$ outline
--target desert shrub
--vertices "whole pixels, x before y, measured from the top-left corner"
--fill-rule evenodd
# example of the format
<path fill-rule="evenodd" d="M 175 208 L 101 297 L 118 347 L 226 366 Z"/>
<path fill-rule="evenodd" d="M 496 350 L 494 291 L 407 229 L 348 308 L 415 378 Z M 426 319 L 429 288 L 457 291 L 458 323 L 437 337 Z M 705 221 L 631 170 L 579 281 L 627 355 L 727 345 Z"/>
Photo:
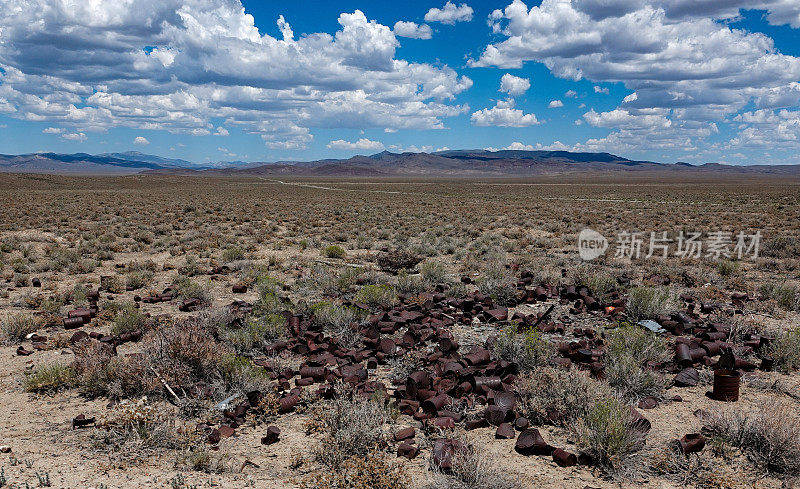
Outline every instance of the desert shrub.
<path fill-rule="evenodd" d="M 31 373 L 26 373 L 24 381 L 24 387 L 27 392 L 52 392 L 71 387 L 74 383 L 75 377 L 75 373 L 71 366 L 58 363 L 41 366 Z"/>
<path fill-rule="evenodd" d="M 378 308 L 389 309 L 397 303 L 397 294 L 394 288 L 389 285 L 366 285 L 359 290 L 355 297 L 355 302 L 361 303 L 373 308 Z"/>
<path fill-rule="evenodd" d="M 766 353 L 773 358 L 777 367 L 786 373 L 795 370 L 800 369 L 800 327 L 794 327 L 779 337 L 771 344 L 767 348 Z"/>
<path fill-rule="evenodd" d="M 336 386 L 337 395 L 333 400 L 316 407 L 312 414 L 315 424 L 321 428 L 324 436 L 315 453 L 316 460 L 328 468 L 336 468 L 349 458 L 365 457 L 384 443 L 384 433 L 383 426 L 391 420 L 389 413 L 385 405 L 370 397 L 367 397 L 353 389 L 341 384 Z"/>
<path fill-rule="evenodd" d="M 522 372 L 530 371 L 538 367 L 549 365 L 556 356 L 556 350 L 553 344 L 541 334 L 538 330 L 530 328 L 522 332 L 518 332 L 516 322 L 512 322 L 512 324 L 500 333 L 494 347 L 494 357 L 516 363 Z"/>
<path fill-rule="evenodd" d="M 410 487 L 409 478 L 402 466 L 392 461 L 382 452 L 374 450 L 361 457 L 352 457 L 345 460 L 333 470 L 318 469 L 313 471 L 303 480 L 299 482 L 302 489 L 404 489 Z"/>
<path fill-rule="evenodd" d="M 92 432 L 94 446 L 108 452 L 123 462 L 138 462 L 166 450 L 190 450 L 193 445 L 197 445 L 199 440 L 192 439 L 192 429 L 178 426 L 170 410 L 150 403 L 146 397 L 136 401 L 124 400 L 112 407 L 108 417 L 98 424 L 98 429 Z"/>
<path fill-rule="evenodd" d="M 409 274 L 405 269 L 402 270 L 397 273 L 397 284 L 396 288 L 399 293 L 410 295 L 416 295 L 426 291 L 426 286 L 419 276 Z"/>
<path fill-rule="evenodd" d="M 149 366 L 156 370 L 174 389 L 185 386 L 189 386 L 197 382 L 210 380 L 217 371 L 220 358 L 228 351 L 225 346 L 214 340 L 212 333 L 195 320 L 189 320 L 179 323 L 173 324 L 154 331 L 145 336 L 142 346 Z"/>
<path fill-rule="evenodd" d="M 261 275 L 256 280 L 256 287 L 258 294 L 258 298 L 254 304 L 254 311 L 258 314 L 269 314 L 281 312 L 285 309 L 283 301 L 280 297 L 279 293 L 281 286 L 277 280 L 267 275 Z"/>
<path fill-rule="evenodd" d="M 130 288 L 134 290 L 142 288 L 148 286 L 152 281 L 154 277 L 154 272 L 147 269 L 137 270 L 131 272 L 127 274 L 126 279 L 126 287 Z"/>
<path fill-rule="evenodd" d="M 360 326 L 368 315 L 367 311 L 351 306 L 345 306 L 329 302 L 322 302 L 314 305 L 312 309 L 316 322 L 328 335 L 338 337 L 340 344 L 346 347 L 353 347 L 360 339 L 358 329 L 353 327 L 353 325 Z"/>
<path fill-rule="evenodd" d="M 566 370 L 544 367 L 522 376 L 515 383 L 515 388 L 518 394 L 520 411 L 534 425 L 548 424 L 569 425 L 578 419 L 585 417 L 596 401 L 612 395 L 607 385 L 594 380 L 585 372 L 576 369 Z"/>
<path fill-rule="evenodd" d="M 326 247 L 323 251 L 323 255 L 328 258 L 337 259 L 341 259 L 345 257 L 345 250 L 341 246 L 335 245 L 331 245 Z"/>
<path fill-rule="evenodd" d="M 201 274 L 202 272 L 197 257 L 191 255 L 187 255 L 184 259 L 184 263 L 178 269 L 178 273 L 184 276 L 189 277 Z"/>
<path fill-rule="evenodd" d="M 652 396 L 658 398 L 663 395 L 666 385 L 664 377 L 654 370 L 642 366 L 640 362 L 631 356 L 623 356 L 611 361 L 607 361 L 605 365 L 605 372 L 607 380 L 616 394 L 627 402 L 635 403 L 646 397 Z"/>
<path fill-rule="evenodd" d="M 664 477 L 682 487 L 712 488 L 721 489 L 743 487 L 740 475 L 736 473 L 733 467 L 725 467 L 726 464 L 720 464 L 718 460 L 705 454 L 692 454 L 688 456 L 682 452 L 680 445 L 674 441 L 653 450 L 649 462 L 649 470 L 656 474 Z"/>
<path fill-rule="evenodd" d="M 670 357 L 665 339 L 640 327 L 625 322 L 617 328 L 606 332 L 607 343 L 608 347 L 605 360 L 605 373 L 609 384 L 623 400 L 634 403 L 645 397 L 652 396 L 657 397 L 661 395 L 666 385 L 662 376 L 647 364 L 663 362 Z"/>
<path fill-rule="evenodd" d="M 478 290 L 483 294 L 490 296 L 498 305 L 509 305 L 512 301 L 516 299 L 517 292 L 515 280 L 505 272 L 505 270 L 499 267 L 493 267 L 488 270 L 478 279 L 477 284 Z"/>
<path fill-rule="evenodd" d="M 633 425 L 634 419 L 630 407 L 620 400 L 613 397 L 608 397 L 595 402 L 589 409 L 586 415 L 578 421 L 577 431 L 578 435 L 577 446 L 596 464 L 606 470 L 613 471 L 622 467 L 628 457 L 640 449 L 644 443 L 644 434 Z"/>
<path fill-rule="evenodd" d="M 95 259 L 82 259 L 77 262 L 73 263 L 69 266 L 69 272 L 72 274 L 87 274 L 93 272 L 99 264 Z"/>
<path fill-rule="evenodd" d="M 267 314 L 262 316 L 250 317 L 244 320 L 232 320 L 218 326 L 217 333 L 220 340 L 228 344 L 232 350 L 240 354 L 252 354 L 283 336 L 286 331 L 286 320 L 284 316 L 277 314 Z"/>
<path fill-rule="evenodd" d="M 359 279 L 362 275 L 361 268 L 345 267 L 337 271 L 334 267 L 318 264 L 314 266 L 309 277 L 302 279 L 297 282 L 299 288 L 304 289 L 311 294 L 318 293 L 327 296 L 335 296 L 349 293 Z"/>
<path fill-rule="evenodd" d="M 654 318 L 659 315 L 669 313 L 674 307 L 675 302 L 672 291 L 667 287 L 654 287 L 642 286 L 631 288 L 628 292 L 628 300 L 626 308 L 626 312 L 629 317 L 635 321 Z"/>
<path fill-rule="evenodd" d="M 118 335 L 124 333 L 143 329 L 146 323 L 146 319 L 139 309 L 132 304 L 124 304 L 114 318 L 110 331 L 112 335 Z"/>
<path fill-rule="evenodd" d="M 717 264 L 717 270 L 721 276 L 726 277 L 732 276 L 739 270 L 740 266 L 739 262 L 734 261 L 730 260 L 720 260 Z"/>
<path fill-rule="evenodd" d="M 739 407 L 716 411 L 707 418 L 705 429 L 708 434 L 722 438 L 726 442 L 741 449 L 751 461 L 761 468 L 771 471 L 791 475 L 800 475 L 800 421 L 795 407 L 786 402 L 774 402 L 748 412 Z"/>
<path fill-rule="evenodd" d="M 617 328 L 606 330 L 605 334 L 608 346 L 606 356 L 613 358 L 624 356 L 632 356 L 643 363 L 667 361 L 672 356 L 668 350 L 666 339 L 639 326 L 628 323 L 621 323 Z"/>
<path fill-rule="evenodd" d="M 446 472 L 436 465 L 431 458 L 430 466 L 434 473 L 433 480 L 422 487 L 426 489 L 515 489 L 523 487 L 498 467 L 498 461 L 489 456 L 482 448 L 468 444 L 465 440 L 461 440 L 461 446 L 455 449 L 452 461 L 452 469 Z"/>
<path fill-rule="evenodd" d="M 449 282 L 448 277 L 447 270 L 444 264 L 438 261 L 432 260 L 428 260 L 419 265 L 420 273 L 422 280 L 428 284 L 435 285 Z"/>
<path fill-rule="evenodd" d="M 783 309 L 791 311 L 800 311 L 800 288 L 790 284 L 772 284 L 763 284 L 760 289 L 760 293 L 763 298 L 767 300 L 775 300 L 778 305 Z"/>
<path fill-rule="evenodd" d="M 208 286 L 193 281 L 187 277 L 177 277 L 173 285 L 174 290 L 177 298 L 184 299 L 196 299 L 200 300 L 202 306 L 207 307 L 213 303 L 213 297 Z"/>
<path fill-rule="evenodd" d="M 86 340 L 74 346 L 75 358 L 71 366 L 75 373 L 75 382 L 82 394 L 92 398 L 107 396 L 113 399 L 118 399 L 139 396 L 154 388 L 162 388 L 153 377 L 152 373 L 146 369 L 145 358 L 138 356 L 116 356 L 110 346 L 96 341 Z"/>
<path fill-rule="evenodd" d="M 230 353 L 226 353 L 220 356 L 218 367 L 218 377 L 213 384 L 214 385 L 215 395 L 217 399 L 224 399 L 228 397 L 232 394 L 241 394 L 253 391 L 267 391 L 271 380 L 267 372 L 264 368 L 257 366 L 248 358 Z"/>
<path fill-rule="evenodd" d="M 402 270 L 413 270 L 422 260 L 422 258 L 410 250 L 404 249 L 395 249 L 379 255 L 376 260 L 378 267 L 383 271 L 395 274 Z"/>
<path fill-rule="evenodd" d="M 21 342 L 25 339 L 28 334 L 33 333 L 43 326 L 42 320 L 29 314 L 21 313 L 16 314 L 8 315 L 4 320 L 0 321 L 0 344 L 9 345 Z"/>
<path fill-rule="evenodd" d="M 242 248 L 237 246 L 233 246 L 225 249 L 222 254 L 222 262 L 231 262 L 235 261 L 244 260 L 246 255 Z"/>

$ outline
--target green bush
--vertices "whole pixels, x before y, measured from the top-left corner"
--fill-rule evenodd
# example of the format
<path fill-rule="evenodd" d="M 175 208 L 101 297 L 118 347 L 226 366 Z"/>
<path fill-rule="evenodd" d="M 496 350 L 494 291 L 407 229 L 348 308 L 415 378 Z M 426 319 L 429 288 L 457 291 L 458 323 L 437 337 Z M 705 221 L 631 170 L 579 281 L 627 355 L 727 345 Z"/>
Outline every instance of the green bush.
<path fill-rule="evenodd" d="M 339 338 L 340 344 L 346 347 L 351 347 L 357 344 L 360 339 L 359 331 L 351 326 L 354 324 L 361 326 L 369 313 L 359 308 L 350 306 L 345 306 L 328 302 L 322 302 L 314 305 L 312 308 L 316 323 L 320 325 L 325 333 Z"/>
<path fill-rule="evenodd" d="M 365 304 L 372 308 L 378 308 L 389 309 L 397 303 L 397 294 L 394 288 L 388 285 L 366 285 L 359 290 L 355 297 L 355 302 Z"/>
<path fill-rule="evenodd" d="M 666 314 L 672 311 L 675 306 L 675 302 L 674 295 L 668 287 L 653 287 L 643 286 L 631 288 L 628 292 L 628 302 L 626 308 L 626 313 L 632 320 L 637 321 L 644 319 L 652 319 L 662 314 Z"/>
<path fill-rule="evenodd" d="M 531 371 L 538 367 L 549 365 L 557 354 L 554 346 L 548 339 L 544 338 L 537 329 L 529 329 L 521 333 L 517 332 L 518 323 L 514 322 L 499 334 L 494 347 L 494 357 L 516 363 L 522 372 Z"/>
<path fill-rule="evenodd" d="M 265 346 L 277 340 L 285 334 L 286 321 L 285 317 L 279 314 L 269 314 L 261 316 L 248 318 L 242 322 L 234 321 L 219 327 L 218 332 L 219 339 L 229 345 L 236 352 L 240 354 L 252 354 L 258 352 Z"/>
<path fill-rule="evenodd" d="M 761 296 L 765 299 L 775 300 L 780 307 L 786 310 L 793 311 L 800 311 L 800 289 L 796 286 L 788 284 L 776 284 L 763 284 L 760 289 Z"/>
<path fill-rule="evenodd" d="M 71 366 L 56 363 L 40 367 L 32 373 L 27 373 L 24 382 L 24 387 L 27 392 L 54 392 L 64 388 L 68 388 L 72 386 L 75 380 L 75 373 Z"/>
<path fill-rule="evenodd" d="M 323 249 L 323 253 L 325 257 L 335 259 L 341 259 L 345 257 L 345 250 L 341 246 L 335 245 L 331 245 Z"/>
<path fill-rule="evenodd" d="M 633 426 L 634 417 L 629 406 L 619 399 L 611 397 L 597 401 L 593 404 L 584 418 L 578 422 L 578 437 L 577 444 L 580 449 L 592 459 L 594 463 L 607 470 L 611 471 L 621 468 L 629 456 L 639 450 L 644 444 L 644 434 L 638 429 Z"/>
<path fill-rule="evenodd" d="M 143 329 L 146 322 L 144 314 L 132 304 L 125 304 L 116 315 L 110 330 L 112 336 Z"/>
<path fill-rule="evenodd" d="M 423 281 L 431 285 L 435 285 L 448 283 L 449 281 L 446 267 L 440 262 L 432 260 L 424 261 L 420 266 L 420 274 Z"/>
<path fill-rule="evenodd" d="M 541 367 L 532 372 L 522 374 L 514 384 L 519 398 L 519 410 L 532 424 L 537 425 L 552 423 L 565 426 L 573 424 L 576 420 L 586 417 L 590 409 L 596 401 L 612 395 L 611 391 L 607 384 L 592 379 L 587 372 L 576 369 L 565 370 L 548 367 Z"/>
<path fill-rule="evenodd" d="M 4 320 L 0 321 L 0 344 L 9 345 L 21 342 L 25 339 L 28 334 L 33 333 L 43 326 L 42 321 L 32 315 L 23 313 L 18 313 L 7 316 Z"/>
<path fill-rule="evenodd" d="M 147 286 L 151 283 L 154 277 L 154 272 L 146 269 L 142 270 L 138 270 L 130 272 L 126 277 L 126 287 L 136 290 Z"/>
<path fill-rule="evenodd" d="M 766 354 L 774 359 L 776 367 L 787 373 L 796 370 L 800 369 L 800 327 L 794 327 L 778 338 L 771 344 L 767 347 Z"/>
<path fill-rule="evenodd" d="M 243 249 L 237 246 L 233 246 L 228 248 L 224 250 L 222 254 L 222 258 L 223 262 L 229 262 L 243 260 L 245 259 L 245 253 Z"/>
<path fill-rule="evenodd" d="M 617 328 L 606 332 L 607 348 L 605 360 L 605 370 L 607 381 L 621 399 L 633 403 L 649 396 L 660 397 L 666 385 L 663 377 L 649 366 L 648 363 L 666 361 L 671 355 L 667 348 L 666 340 L 660 336 L 631 323 L 624 323 Z"/>

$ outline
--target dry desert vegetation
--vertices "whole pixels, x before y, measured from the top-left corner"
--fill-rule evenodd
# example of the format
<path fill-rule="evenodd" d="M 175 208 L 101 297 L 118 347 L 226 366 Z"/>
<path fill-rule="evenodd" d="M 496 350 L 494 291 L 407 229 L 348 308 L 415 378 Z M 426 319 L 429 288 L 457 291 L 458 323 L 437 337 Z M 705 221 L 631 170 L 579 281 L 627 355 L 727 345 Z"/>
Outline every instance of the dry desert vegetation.
<path fill-rule="evenodd" d="M 527 180 L 380 180 L 330 179 L 278 181 L 259 178 L 204 178 L 169 176 L 87 177 L 0 174 L 0 487 L 129 488 L 451 488 L 792 487 L 800 474 L 800 183 L 786 179 L 685 181 L 648 177 L 565 176 Z M 759 256 L 615 258 L 613 248 L 596 260 L 582 261 L 577 252 L 578 233 L 587 226 L 610 238 L 623 231 L 762 232 Z"/>

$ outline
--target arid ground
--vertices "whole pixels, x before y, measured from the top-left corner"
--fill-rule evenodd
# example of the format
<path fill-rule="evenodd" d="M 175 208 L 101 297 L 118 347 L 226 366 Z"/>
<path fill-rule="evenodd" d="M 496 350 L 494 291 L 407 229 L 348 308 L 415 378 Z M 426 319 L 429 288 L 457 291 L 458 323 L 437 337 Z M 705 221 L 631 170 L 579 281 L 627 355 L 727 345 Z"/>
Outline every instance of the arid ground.
<path fill-rule="evenodd" d="M 794 487 L 800 468 L 800 183 L 790 179 L 675 179 L 579 175 L 520 180 L 403 180 L 215 178 L 153 176 L 89 177 L 0 174 L 0 487 L 127 488 L 141 487 L 374 488 Z M 681 232 L 731 232 L 730 256 L 676 257 L 674 241 L 667 256 L 646 257 L 651 231 L 675 237 Z M 584 262 L 578 255 L 578 234 L 589 227 L 612 241 L 603 257 Z M 730 371 L 740 383 L 738 400 L 724 403 L 714 391 L 715 372 Z M 640 258 L 614 257 L 618 233 L 643 232 Z M 758 257 L 733 253 L 738 232 L 761 235 Z M 656 320 L 661 332 L 652 332 L 638 322 Z"/>

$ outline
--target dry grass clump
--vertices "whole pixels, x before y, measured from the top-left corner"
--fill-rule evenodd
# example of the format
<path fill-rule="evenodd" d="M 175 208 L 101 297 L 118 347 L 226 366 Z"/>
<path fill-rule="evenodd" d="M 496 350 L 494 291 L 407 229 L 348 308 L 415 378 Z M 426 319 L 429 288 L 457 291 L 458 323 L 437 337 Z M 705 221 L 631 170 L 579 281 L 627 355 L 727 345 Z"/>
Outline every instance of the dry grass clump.
<path fill-rule="evenodd" d="M 384 425 L 391 421 L 390 414 L 383 403 L 359 393 L 341 383 L 337 387 L 338 397 L 316 408 L 313 414 L 314 420 L 325 435 L 315 453 L 317 461 L 329 468 L 334 468 L 348 458 L 365 456 L 372 451 L 384 446 Z"/>
<path fill-rule="evenodd" d="M 626 313 L 632 320 L 636 321 L 644 319 L 652 319 L 662 314 L 666 314 L 672 311 L 675 307 L 676 302 L 673 291 L 667 287 L 657 287 L 641 286 L 629 289 L 628 294 L 628 300 L 626 308 Z"/>
<path fill-rule="evenodd" d="M 608 382 L 620 398 L 632 403 L 636 402 L 645 397 L 652 396 L 656 397 L 661 396 L 666 385 L 663 377 L 656 371 L 651 368 L 651 364 L 657 364 L 668 360 L 670 356 L 665 339 L 636 325 L 624 323 L 617 328 L 606 331 L 607 347 L 605 362 L 605 371 Z"/>
<path fill-rule="evenodd" d="M 720 438 L 726 442 L 741 449 L 748 458 L 759 467 L 769 471 L 792 476 L 800 475 L 800 418 L 797 413 L 797 408 L 790 403 L 776 401 L 751 411 L 745 411 L 741 408 L 731 408 L 712 413 L 706 420 L 705 430 L 709 434 Z"/>
<path fill-rule="evenodd" d="M 389 285 L 366 285 L 359 290 L 355 297 L 355 302 L 364 304 L 374 309 L 375 308 L 389 309 L 397 303 L 397 294 L 394 288 Z"/>
<path fill-rule="evenodd" d="M 434 473 L 433 480 L 422 486 L 422 489 L 515 489 L 523 487 L 518 481 L 497 468 L 497 461 L 492 458 L 480 447 L 468 444 L 467 440 L 458 440 L 461 442 L 454 452 L 452 460 L 452 469 L 445 472 L 431 459 L 430 466 Z"/>
<path fill-rule="evenodd" d="M 518 332 L 518 324 L 513 323 L 499 334 L 493 350 L 495 357 L 517 364 L 521 372 L 525 372 L 549 365 L 556 356 L 555 346 L 536 329 L 528 329 L 522 332 Z"/>
<path fill-rule="evenodd" d="M 346 306 L 329 302 L 321 302 L 314 305 L 312 309 L 316 323 L 324 330 L 327 335 L 338 337 L 340 344 L 346 347 L 353 347 L 360 339 L 358 328 L 363 323 L 367 316 L 367 312 L 359 308 L 352 306 Z"/>
<path fill-rule="evenodd" d="M 330 489 L 403 488 L 408 487 L 408 480 L 402 467 L 390 461 L 381 450 L 385 445 L 384 425 L 391 421 L 391 416 L 384 403 L 377 400 L 377 396 L 368 397 L 343 384 L 336 385 L 337 397 L 326 403 L 314 407 L 309 425 L 323 433 L 323 439 L 314 451 L 315 459 L 321 466 L 301 482 L 302 487 L 309 489 Z"/>
<path fill-rule="evenodd" d="M 71 387 L 75 381 L 75 371 L 71 366 L 58 363 L 43 366 L 30 373 L 26 373 L 24 381 L 24 389 L 29 392 L 46 393 L 51 393 Z"/>
<path fill-rule="evenodd" d="M 334 470 L 315 470 L 307 477 L 299 482 L 302 489 L 405 489 L 410 487 L 409 478 L 402 466 L 390 460 L 385 453 L 377 451 L 372 451 L 361 457 L 352 457 L 345 460 Z"/>
<path fill-rule="evenodd" d="M 729 489 L 751 487 L 734 468 L 730 466 L 728 461 L 709 456 L 707 452 L 687 455 L 682 452 L 679 445 L 674 440 L 664 446 L 653 450 L 649 459 L 642 461 L 650 465 L 644 469 L 654 474 L 661 476 L 683 487 L 694 487 L 712 489 Z"/>
<path fill-rule="evenodd" d="M 760 286 L 760 293 L 763 300 L 774 300 L 778 306 L 787 311 L 800 311 L 800 287 L 792 284 L 784 283 L 780 284 L 774 283 L 768 283 Z"/>
<path fill-rule="evenodd" d="M 118 335 L 124 333 L 143 329 L 146 323 L 146 319 L 143 313 L 132 304 L 124 304 L 118 308 L 118 311 L 115 316 L 110 331 L 111 335 Z"/>
<path fill-rule="evenodd" d="M 486 270 L 477 281 L 478 290 L 483 294 L 490 296 L 498 305 L 510 305 L 516 298 L 517 292 L 515 280 L 504 268 L 497 266 L 493 266 Z"/>
<path fill-rule="evenodd" d="M 621 469 L 629 461 L 629 457 L 643 447 L 646 435 L 634 425 L 635 418 L 629 406 L 622 401 L 614 397 L 607 397 L 596 402 L 590 407 L 584 417 L 578 420 L 576 431 L 578 436 L 577 445 L 596 465 L 609 472 L 614 472 Z"/>
<path fill-rule="evenodd" d="M 597 400 L 610 396 L 611 392 L 607 385 L 592 379 L 586 372 L 575 369 L 565 370 L 548 367 L 539 368 L 528 374 L 520 376 L 514 384 L 519 397 L 518 405 L 521 413 L 534 425 L 550 424 L 565 425 L 571 424 L 578 419 L 586 416 Z"/>
<path fill-rule="evenodd" d="M 766 354 L 773 358 L 777 367 L 781 370 L 787 373 L 800 368 L 800 327 L 796 327 L 787 331 L 767 347 Z"/>
<path fill-rule="evenodd" d="M 0 321 L 0 344 L 6 345 L 10 345 L 18 343 L 24 340 L 28 334 L 35 332 L 43 326 L 42 320 L 26 313 L 17 313 L 8 316 L 4 319 Z"/>

